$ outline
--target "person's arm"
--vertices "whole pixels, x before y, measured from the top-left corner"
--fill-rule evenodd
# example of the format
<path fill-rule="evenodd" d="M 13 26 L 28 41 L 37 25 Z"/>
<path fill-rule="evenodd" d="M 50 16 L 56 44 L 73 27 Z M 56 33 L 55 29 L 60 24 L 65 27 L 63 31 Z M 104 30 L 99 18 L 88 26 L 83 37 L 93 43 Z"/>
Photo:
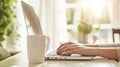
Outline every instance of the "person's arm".
<path fill-rule="evenodd" d="M 119 46 L 117 51 L 118 53 L 118 61 L 120 61 L 120 47 Z"/>
<path fill-rule="evenodd" d="M 95 48 L 86 48 L 83 50 L 84 51 L 79 53 L 83 55 L 87 55 L 90 56 L 88 55 L 93 56 L 99 56 L 104 57 L 110 59 L 118 60 L 118 56 L 117 49 L 116 47 L 105 47 L 107 48 L 103 47 L 105 48 L 99 47 Z"/>
<path fill-rule="evenodd" d="M 65 55 L 78 54 L 90 56 L 100 56 L 110 59 L 118 60 L 118 58 L 117 47 L 89 47 L 77 45 L 74 43 L 69 44 L 71 43 L 66 43 L 64 44 L 58 48 L 57 53 L 60 55 Z"/>

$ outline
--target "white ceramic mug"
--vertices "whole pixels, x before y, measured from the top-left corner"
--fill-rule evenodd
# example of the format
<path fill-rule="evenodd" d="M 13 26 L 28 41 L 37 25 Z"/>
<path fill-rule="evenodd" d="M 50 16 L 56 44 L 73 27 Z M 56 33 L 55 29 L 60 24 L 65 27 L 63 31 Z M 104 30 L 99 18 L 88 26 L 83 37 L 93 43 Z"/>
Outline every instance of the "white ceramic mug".
<path fill-rule="evenodd" d="M 27 38 L 27 45 L 28 55 L 29 63 L 40 63 L 44 62 L 44 58 L 46 49 L 45 50 L 46 44 L 48 46 L 50 42 L 50 38 L 48 36 L 42 35 L 28 35 Z"/>

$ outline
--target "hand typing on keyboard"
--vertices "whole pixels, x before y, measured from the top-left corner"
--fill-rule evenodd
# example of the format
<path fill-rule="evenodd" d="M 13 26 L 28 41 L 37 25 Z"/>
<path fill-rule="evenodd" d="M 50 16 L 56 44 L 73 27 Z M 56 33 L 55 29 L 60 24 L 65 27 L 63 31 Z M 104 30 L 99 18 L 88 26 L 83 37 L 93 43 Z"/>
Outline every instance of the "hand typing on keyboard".
<path fill-rule="evenodd" d="M 109 59 L 118 60 L 118 52 L 116 51 L 120 50 L 120 48 L 116 47 L 112 46 L 114 47 L 106 47 L 94 46 L 90 46 L 94 44 L 83 44 L 83 45 L 76 43 L 71 42 L 67 42 L 62 44 L 61 45 L 57 50 L 57 54 L 59 55 L 66 56 L 79 56 L 75 54 L 80 54 L 82 56 L 99 56 L 104 57 Z M 106 45 L 108 45 L 107 43 Z"/>
<path fill-rule="evenodd" d="M 82 54 L 84 49 L 83 46 L 77 45 L 75 43 L 69 42 L 67 43 L 65 43 L 60 46 L 57 50 L 57 54 L 59 55 L 70 56 L 72 54 Z"/>

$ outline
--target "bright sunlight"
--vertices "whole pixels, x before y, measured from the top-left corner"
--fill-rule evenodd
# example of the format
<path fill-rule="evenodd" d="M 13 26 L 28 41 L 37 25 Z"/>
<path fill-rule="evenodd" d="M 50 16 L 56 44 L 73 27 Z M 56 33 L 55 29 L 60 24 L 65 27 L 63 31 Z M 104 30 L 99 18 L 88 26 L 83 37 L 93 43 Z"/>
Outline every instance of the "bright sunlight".
<path fill-rule="evenodd" d="M 102 11 L 104 6 L 104 2 L 101 1 L 103 0 L 84 0 L 82 1 L 83 9 L 86 10 L 87 8 L 91 9 L 96 17 L 99 18 L 102 16 Z M 88 11 L 89 11 L 89 10 L 88 9 Z"/>

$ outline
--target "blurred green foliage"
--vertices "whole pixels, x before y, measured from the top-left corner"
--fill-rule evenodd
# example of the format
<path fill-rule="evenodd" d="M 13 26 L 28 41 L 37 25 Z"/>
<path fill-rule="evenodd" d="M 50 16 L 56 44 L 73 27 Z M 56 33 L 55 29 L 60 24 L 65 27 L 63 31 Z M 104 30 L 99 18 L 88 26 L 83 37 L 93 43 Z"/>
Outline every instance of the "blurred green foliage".
<path fill-rule="evenodd" d="M 0 56 L 0 60 L 4 58 L 3 57 L 1 53 Z"/>
<path fill-rule="evenodd" d="M 83 35 L 91 33 L 93 29 L 92 27 L 92 23 L 91 25 L 88 21 L 81 21 L 78 26 L 77 29 L 79 34 L 83 34 Z"/>
<path fill-rule="evenodd" d="M 15 7 L 16 9 L 15 3 L 18 1 L 14 0 L 0 0 L 0 46 L 2 46 L 1 42 L 2 43 L 5 39 L 5 36 L 9 36 L 14 34 L 14 22 L 15 24 L 14 19 L 16 18 Z"/>

